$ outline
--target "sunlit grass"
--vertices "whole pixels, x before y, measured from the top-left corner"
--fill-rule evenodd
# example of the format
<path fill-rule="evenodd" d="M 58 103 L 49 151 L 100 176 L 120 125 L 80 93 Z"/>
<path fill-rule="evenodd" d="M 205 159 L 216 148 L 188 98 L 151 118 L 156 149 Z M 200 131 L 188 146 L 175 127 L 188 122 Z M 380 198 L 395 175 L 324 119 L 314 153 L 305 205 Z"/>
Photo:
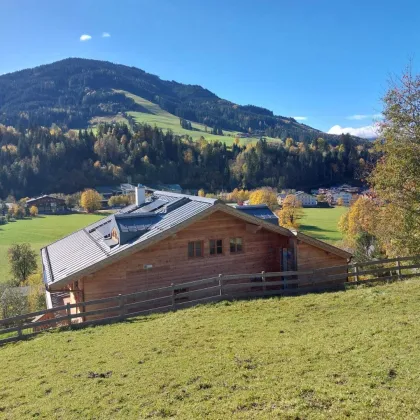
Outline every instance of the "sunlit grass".
<path fill-rule="evenodd" d="M 27 242 L 39 253 L 40 248 L 96 221 L 105 216 L 103 215 L 75 214 L 52 216 L 40 216 L 36 218 L 20 220 L 0 226 L 0 282 L 6 281 L 9 277 L 9 269 L 7 255 L 7 251 L 11 244 Z"/>
<path fill-rule="evenodd" d="M 209 418 L 291 418 L 329 419 L 334 418 L 418 418 L 420 414 L 420 346 L 420 315 L 418 309 L 420 282 L 409 281 L 401 283 L 333 293 L 209 305 L 107 326 L 44 334 L 30 341 L 0 347 L 0 359 L 4 368 L 0 380 L 0 414 L 6 418 L 115 418 L 128 419 L 169 417 L 186 419 Z"/>

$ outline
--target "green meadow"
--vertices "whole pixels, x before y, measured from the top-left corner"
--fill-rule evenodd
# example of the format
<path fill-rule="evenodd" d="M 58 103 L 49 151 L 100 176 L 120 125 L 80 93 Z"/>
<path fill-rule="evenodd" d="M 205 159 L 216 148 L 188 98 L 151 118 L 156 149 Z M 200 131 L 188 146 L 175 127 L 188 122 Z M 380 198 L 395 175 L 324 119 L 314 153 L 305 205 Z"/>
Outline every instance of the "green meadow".
<path fill-rule="evenodd" d="M 122 323 L 78 330 L 45 333 L 30 340 L 0 347 L 0 359 L 5 367 L 0 378 L 0 417 L 7 419 L 35 418 L 92 419 L 137 419 L 141 418 L 218 419 L 344 419 L 415 419 L 420 417 L 420 345 L 420 315 L 418 308 L 420 281 L 413 280 L 393 284 L 355 289 L 333 293 L 210 304 L 176 312 L 139 318 Z"/>
<path fill-rule="evenodd" d="M 38 263 L 40 264 L 39 250 L 44 246 L 59 239 L 104 217 L 103 215 L 77 214 L 68 214 L 70 215 L 50 216 L 40 216 L 32 219 L 28 218 L 0 226 L 0 283 L 9 279 L 9 269 L 7 255 L 7 251 L 10 245 L 14 243 L 19 243 L 28 242 L 38 252 Z"/>
<path fill-rule="evenodd" d="M 336 207 L 332 208 L 308 208 L 304 209 L 304 217 L 301 221 L 301 224 L 299 230 L 306 234 L 327 242 L 334 243 L 342 240 L 342 236 L 338 229 L 338 222 L 342 214 L 343 214 L 349 209 L 345 207 Z"/>
<path fill-rule="evenodd" d="M 156 126 L 165 130 L 172 130 L 173 133 L 180 135 L 188 135 L 194 140 L 198 140 L 202 136 L 209 141 L 218 141 L 226 143 L 227 146 L 232 145 L 237 133 L 238 132 L 223 130 L 224 136 L 211 134 L 211 127 L 207 127 L 207 132 L 205 126 L 199 123 L 191 122 L 193 130 L 187 130 L 182 128 L 178 117 L 160 108 L 160 106 L 138 96 L 122 90 L 115 90 L 115 92 L 122 93 L 133 100 L 140 105 L 147 109 L 148 113 L 136 112 L 128 112 L 128 114 L 133 116 L 138 123 L 146 123 L 152 126 Z M 255 137 L 249 138 L 241 138 L 240 141 L 242 144 L 255 143 L 259 139 Z M 271 141 L 276 141 L 276 139 L 267 138 Z"/>

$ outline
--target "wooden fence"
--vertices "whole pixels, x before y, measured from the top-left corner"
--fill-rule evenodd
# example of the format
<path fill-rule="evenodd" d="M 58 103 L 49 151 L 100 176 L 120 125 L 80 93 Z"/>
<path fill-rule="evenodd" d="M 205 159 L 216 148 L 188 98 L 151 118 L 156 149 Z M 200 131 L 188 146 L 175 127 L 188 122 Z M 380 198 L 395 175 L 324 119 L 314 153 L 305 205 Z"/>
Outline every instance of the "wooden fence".
<path fill-rule="evenodd" d="M 297 271 L 225 275 L 178 284 L 166 287 L 67 305 L 0 320 L 0 345 L 32 336 L 49 329 L 64 327 L 74 327 L 108 323 L 148 314 L 171 311 L 196 305 L 202 303 L 215 302 L 223 300 L 246 299 L 258 297 L 295 295 L 306 293 L 339 290 L 351 286 L 401 280 L 411 277 L 420 276 L 420 256 L 414 256 L 351 264 L 306 271 Z"/>

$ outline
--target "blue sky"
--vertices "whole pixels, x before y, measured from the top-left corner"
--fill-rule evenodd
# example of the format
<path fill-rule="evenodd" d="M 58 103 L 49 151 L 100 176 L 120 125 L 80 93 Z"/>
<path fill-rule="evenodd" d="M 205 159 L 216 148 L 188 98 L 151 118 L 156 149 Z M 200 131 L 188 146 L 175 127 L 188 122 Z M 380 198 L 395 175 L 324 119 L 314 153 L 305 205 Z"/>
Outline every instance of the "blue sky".
<path fill-rule="evenodd" d="M 222 97 L 240 104 L 252 104 L 267 107 L 279 115 L 303 117 L 302 122 L 325 131 L 337 125 L 353 130 L 371 126 L 373 117 L 381 112 L 380 98 L 386 90 L 389 76 L 401 73 L 411 58 L 414 71 L 420 68 L 420 1 L 358 0 L 223 0 L 202 1 L 196 0 L 0 0 L 0 52 L 0 74 L 51 62 L 68 57 L 80 57 L 100 59 L 138 67 L 167 79 L 204 86 Z M 354 133 L 361 134 L 371 129 L 367 128 Z M 81 35 L 90 35 L 83 41 Z"/>

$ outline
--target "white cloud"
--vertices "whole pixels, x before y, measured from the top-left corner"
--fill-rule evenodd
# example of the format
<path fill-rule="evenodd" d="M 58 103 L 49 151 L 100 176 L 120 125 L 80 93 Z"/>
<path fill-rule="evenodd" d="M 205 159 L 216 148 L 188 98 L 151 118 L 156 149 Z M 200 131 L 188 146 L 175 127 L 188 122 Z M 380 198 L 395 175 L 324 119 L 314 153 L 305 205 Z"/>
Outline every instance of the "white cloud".
<path fill-rule="evenodd" d="M 370 117 L 369 115 L 359 114 L 354 114 L 356 115 L 348 116 L 347 119 L 352 120 L 359 120 L 366 119 Z"/>
<path fill-rule="evenodd" d="M 371 115 L 367 114 L 357 114 L 349 116 L 346 117 L 346 119 L 350 120 L 354 120 L 373 119 L 378 119 L 382 118 L 382 114 L 380 113 L 375 114 Z"/>
<path fill-rule="evenodd" d="M 349 134 L 360 137 L 368 139 L 376 138 L 378 134 L 378 124 L 373 124 L 375 125 L 370 125 L 357 128 L 350 127 L 344 128 L 339 125 L 335 125 L 329 129 L 328 134 L 334 134 L 338 135 L 343 134 Z"/>
<path fill-rule="evenodd" d="M 93 38 L 91 36 L 87 34 L 84 34 L 80 36 L 80 41 L 85 42 L 83 41 L 87 41 Z"/>
<path fill-rule="evenodd" d="M 110 33 L 107 32 L 103 32 L 102 35 L 103 38 L 107 38 L 111 37 Z"/>
<path fill-rule="evenodd" d="M 298 121 L 305 121 L 309 118 L 308 117 L 302 116 L 293 116 L 295 117 L 291 117 Z"/>

